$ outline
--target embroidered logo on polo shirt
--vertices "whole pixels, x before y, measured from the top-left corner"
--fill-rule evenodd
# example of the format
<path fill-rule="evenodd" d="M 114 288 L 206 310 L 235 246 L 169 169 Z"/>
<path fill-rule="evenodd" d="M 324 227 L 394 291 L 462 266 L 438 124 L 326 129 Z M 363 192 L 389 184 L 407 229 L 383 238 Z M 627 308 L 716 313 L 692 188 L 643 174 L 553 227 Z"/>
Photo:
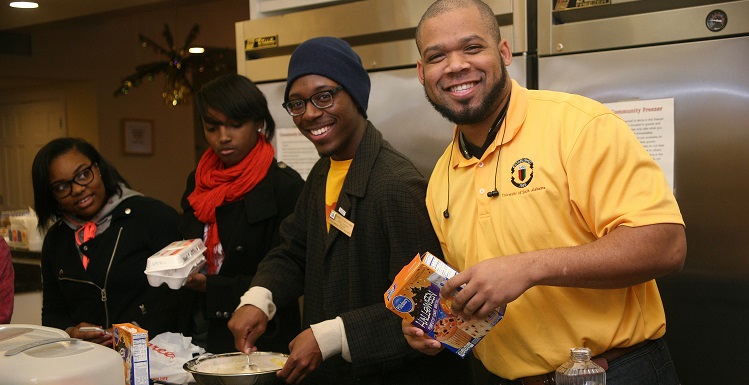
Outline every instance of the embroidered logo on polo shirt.
<path fill-rule="evenodd" d="M 521 158 L 514 163 L 511 170 L 511 182 L 515 187 L 520 188 L 524 188 L 528 186 L 533 178 L 533 163 L 530 159 L 526 158 Z"/>

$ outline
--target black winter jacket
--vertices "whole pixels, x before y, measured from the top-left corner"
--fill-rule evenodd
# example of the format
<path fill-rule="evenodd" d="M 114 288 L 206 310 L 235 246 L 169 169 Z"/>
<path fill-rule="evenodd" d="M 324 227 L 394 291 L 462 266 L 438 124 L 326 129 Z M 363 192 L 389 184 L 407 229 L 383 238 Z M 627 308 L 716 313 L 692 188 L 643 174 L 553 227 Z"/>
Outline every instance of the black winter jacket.
<path fill-rule="evenodd" d="M 240 200 L 224 204 L 216 208 L 216 217 L 220 241 L 225 255 L 219 274 L 206 276 L 206 293 L 198 293 L 188 289 L 181 289 L 181 322 L 180 329 L 184 334 L 196 337 L 193 342 L 202 346 L 210 353 L 217 354 L 236 351 L 233 335 L 228 328 L 227 324 L 256 271 L 259 263 L 271 249 L 280 243 L 279 228 L 281 221 L 291 213 L 305 182 L 298 173 L 283 163 L 278 163 L 274 160 L 266 177 Z M 288 343 L 300 332 L 300 320 L 299 307 L 295 301 L 292 305 L 280 308 L 265 333 L 257 342 L 258 350 L 288 353 Z M 186 189 L 182 199 L 183 217 L 178 227 L 184 239 L 203 238 L 204 224 L 199 222 L 187 199 L 195 188 L 195 176 L 193 171 L 188 177 Z M 207 336 L 194 336 L 200 332 L 192 321 L 196 314 L 201 314 L 207 324 Z"/>
<path fill-rule="evenodd" d="M 179 239 L 177 228 L 179 216 L 176 210 L 157 200 L 141 196 L 134 196 L 122 201 L 112 213 L 112 220 L 108 230 L 79 246 L 90 259 L 88 267 L 84 271 L 74 238 L 74 231 L 62 221 L 53 224 L 44 239 L 42 250 L 43 300 L 42 309 L 42 325 L 64 330 L 83 321 L 109 328 L 115 323 L 135 322 L 148 331 L 151 338 L 162 332 L 176 329 L 177 322 L 173 306 L 175 293 L 164 285 L 157 288 L 150 286 L 144 272 L 148 258 L 171 242 Z"/>

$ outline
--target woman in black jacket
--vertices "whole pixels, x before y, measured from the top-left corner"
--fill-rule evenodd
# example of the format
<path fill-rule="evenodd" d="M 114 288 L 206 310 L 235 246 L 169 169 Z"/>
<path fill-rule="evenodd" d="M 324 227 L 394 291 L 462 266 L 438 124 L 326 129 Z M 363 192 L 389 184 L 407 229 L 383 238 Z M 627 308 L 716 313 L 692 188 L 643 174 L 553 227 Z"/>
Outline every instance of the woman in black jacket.
<path fill-rule="evenodd" d="M 224 76 L 207 83 L 196 95 L 196 105 L 203 122 L 204 135 L 209 147 L 202 157 L 195 171 L 188 177 L 186 190 L 182 200 L 183 216 L 179 229 L 184 238 L 202 238 L 206 245 L 206 264 L 199 272 L 189 277 L 183 289 L 182 308 L 190 310 L 190 317 L 180 317 L 190 323 L 181 327 L 184 333 L 192 336 L 194 343 L 215 354 L 236 351 L 233 336 L 226 324 L 239 303 L 240 298 L 247 289 L 260 261 L 269 250 L 280 243 L 278 229 L 281 221 L 292 212 L 304 182 L 298 173 L 283 163 L 276 162 L 273 149 L 269 142 L 274 133 L 275 125 L 262 92 L 248 78 L 233 74 Z M 279 310 L 264 339 L 258 341 L 258 347 L 265 351 L 288 352 L 288 344 L 300 331 L 299 306 L 290 306 Z"/>
<path fill-rule="evenodd" d="M 72 138 L 58 138 L 43 146 L 36 155 L 32 167 L 32 176 L 35 206 L 40 231 L 47 230 L 42 249 L 43 302 L 42 307 L 42 325 L 64 329 L 70 336 L 106 345 L 111 345 L 111 334 L 99 332 L 81 332 L 80 327 L 97 326 L 111 331 L 112 324 L 134 322 L 149 331 L 151 336 L 176 328 L 177 324 L 174 309 L 169 309 L 172 294 L 166 286 L 157 288 L 149 286 L 145 273 L 146 259 L 171 242 L 180 238 L 175 228 L 180 218 L 176 210 L 157 200 L 145 197 L 140 193 L 131 189 L 114 167 L 109 164 L 92 145 L 82 139 Z"/>

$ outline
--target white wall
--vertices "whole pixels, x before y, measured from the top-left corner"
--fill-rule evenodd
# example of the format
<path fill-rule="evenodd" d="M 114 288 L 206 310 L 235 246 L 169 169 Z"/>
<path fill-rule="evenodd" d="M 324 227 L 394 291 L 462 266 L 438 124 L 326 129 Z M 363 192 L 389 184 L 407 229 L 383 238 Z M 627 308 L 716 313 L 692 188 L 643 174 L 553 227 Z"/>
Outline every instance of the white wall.
<path fill-rule="evenodd" d="M 32 292 L 17 293 L 14 297 L 14 309 L 11 320 L 11 323 L 16 324 L 24 324 L 41 325 L 41 317 L 42 295 L 42 291 L 36 291 Z"/>

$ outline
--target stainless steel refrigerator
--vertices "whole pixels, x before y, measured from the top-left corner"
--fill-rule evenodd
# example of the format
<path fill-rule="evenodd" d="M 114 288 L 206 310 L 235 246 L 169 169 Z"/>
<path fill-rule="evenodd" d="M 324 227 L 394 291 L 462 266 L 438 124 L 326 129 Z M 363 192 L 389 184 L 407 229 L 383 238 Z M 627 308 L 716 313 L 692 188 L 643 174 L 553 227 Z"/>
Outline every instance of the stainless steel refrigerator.
<path fill-rule="evenodd" d="M 577 93 L 604 102 L 674 98 L 674 191 L 686 224 L 688 256 L 682 273 L 657 279 L 667 316 L 666 336 L 680 379 L 684 385 L 717 384 L 745 384 L 744 369 L 749 362 L 749 258 L 749 96 L 749 2 L 681 1 L 614 1 L 608 5 L 552 10 L 551 2 L 539 8 L 539 88 Z"/>

